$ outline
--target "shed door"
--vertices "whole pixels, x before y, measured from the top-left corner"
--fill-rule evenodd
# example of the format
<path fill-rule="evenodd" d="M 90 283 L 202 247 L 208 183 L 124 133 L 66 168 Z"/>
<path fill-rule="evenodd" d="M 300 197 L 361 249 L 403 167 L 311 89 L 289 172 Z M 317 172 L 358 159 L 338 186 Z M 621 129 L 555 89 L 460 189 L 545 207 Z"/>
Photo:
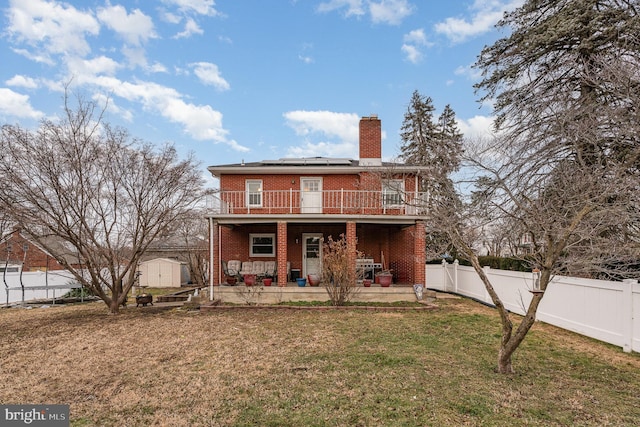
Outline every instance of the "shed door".
<path fill-rule="evenodd" d="M 322 213 L 322 178 L 301 178 L 301 213 Z"/>

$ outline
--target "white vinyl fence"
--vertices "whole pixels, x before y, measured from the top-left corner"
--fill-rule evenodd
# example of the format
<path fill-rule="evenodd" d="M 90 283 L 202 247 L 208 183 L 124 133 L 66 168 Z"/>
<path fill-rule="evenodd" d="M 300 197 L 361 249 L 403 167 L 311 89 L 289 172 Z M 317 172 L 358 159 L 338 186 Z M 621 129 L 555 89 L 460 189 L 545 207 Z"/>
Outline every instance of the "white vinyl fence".
<path fill-rule="evenodd" d="M 537 312 L 536 319 L 599 340 L 622 347 L 625 352 L 640 351 L 640 286 L 637 280 L 628 280 L 620 282 L 556 276 L 548 286 Z M 427 288 L 454 293 L 473 298 L 488 304 L 493 304 L 482 282 L 472 267 L 460 266 L 456 260 L 453 264 L 427 265 L 426 270 Z M 523 316 L 532 298 L 533 277 L 532 273 L 497 270 L 484 267 L 495 290 L 507 309 Z"/>
<path fill-rule="evenodd" d="M 39 299 L 52 299 L 59 298 L 71 289 L 80 287 L 69 272 L 63 270 L 58 271 L 34 272 L 0 272 L 1 288 L 5 289 L 5 294 L 1 300 L 0 304 L 4 303 L 9 304 L 24 301 Z"/>

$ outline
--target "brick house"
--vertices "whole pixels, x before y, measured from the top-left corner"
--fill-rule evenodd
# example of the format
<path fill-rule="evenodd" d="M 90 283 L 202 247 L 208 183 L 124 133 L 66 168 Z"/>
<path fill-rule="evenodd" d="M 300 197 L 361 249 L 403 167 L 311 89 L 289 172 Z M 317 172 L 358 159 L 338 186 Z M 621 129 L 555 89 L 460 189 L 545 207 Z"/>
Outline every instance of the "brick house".
<path fill-rule="evenodd" d="M 0 268 L 7 266 L 8 272 L 10 268 L 22 268 L 23 272 L 38 271 L 46 271 L 63 270 L 64 268 L 51 254 L 27 234 L 19 229 L 15 229 L 1 238 L 0 241 Z M 51 247 L 56 248 L 56 252 L 65 257 L 71 265 L 78 265 L 78 259 L 75 250 L 66 248 L 63 242 L 58 239 L 52 237 L 47 239 L 47 244 Z"/>
<path fill-rule="evenodd" d="M 366 259 L 377 269 L 383 266 L 391 270 L 395 285 L 425 284 L 425 228 L 418 201 L 424 198 L 417 192 L 419 167 L 382 162 L 381 123 L 377 116 L 362 117 L 359 124 L 359 160 L 328 158 L 287 158 L 250 163 L 220 165 L 208 167 L 211 174 L 219 179 L 220 187 L 217 204 L 208 216 L 210 230 L 211 286 L 220 285 L 225 279 L 221 267 L 221 261 L 275 261 L 277 266 L 276 284 L 284 287 L 292 278 L 291 272 L 298 273 L 301 277 L 320 272 L 322 267 L 321 239 L 330 236 L 336 239 L 344 233 L 348 244 L 364 254 Z M 362 265 L 354 259 L 354 269 Z"/>

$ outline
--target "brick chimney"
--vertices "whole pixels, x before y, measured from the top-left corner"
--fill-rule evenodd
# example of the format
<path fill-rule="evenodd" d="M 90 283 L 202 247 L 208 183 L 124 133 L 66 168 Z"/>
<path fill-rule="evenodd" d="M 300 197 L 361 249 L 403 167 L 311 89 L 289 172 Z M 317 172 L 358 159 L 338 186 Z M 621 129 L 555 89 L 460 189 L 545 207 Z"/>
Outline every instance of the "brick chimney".
<path fill-rule="evenodd" d="M 361 166 L 382 166 L 381 153 L 381 122 L 376 115 L 373 114 L 369 117 L 362 117 L 359 123 L 359 158 Z"/>

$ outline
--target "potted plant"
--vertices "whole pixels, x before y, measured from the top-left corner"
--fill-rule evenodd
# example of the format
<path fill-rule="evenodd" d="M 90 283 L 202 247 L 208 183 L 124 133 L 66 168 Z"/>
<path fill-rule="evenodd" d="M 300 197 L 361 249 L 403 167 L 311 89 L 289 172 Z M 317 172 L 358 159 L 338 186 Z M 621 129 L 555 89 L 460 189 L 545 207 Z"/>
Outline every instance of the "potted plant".
<path fill-rule="evenodd" d="M 391 285 L 393 276 L 392 275 L 390 270 L 383 270 L 376 274 L 376 278 L 379 283 L 382 287 L 388 287 Z"/>
<path fill-rule="evenodd" d="M 308 281 L 310 286 L 319 286 L 320 282 L 320 278 L 319 275 L 315 274 L 308 274 L 307 277 Z"/>
<path fill-rule="evenodd" d="M 244 276 L 244 280 L 245 286 L 252 286 L 255 284 L 256 280 L 256 275 L 252 274 L 247 274 L 245 275 Z"/>
<path fill-rule="evenodd" d="M 371 279 L 363 279 L 363 286 L 366 287 L 371 287 L 372 281 Z"/>
<path fill-rule="evenodd" d="M 271 286 L 272 282 L 273 279 L 270 277 L 265 277 L 263 280 L 263 285 L 266 286 Z"/>
<path fill-rule="evenodd" d="M 305 287 L 306 285 L 306 278 L 297 278 L 296 280 L 299 287 Z"/>

